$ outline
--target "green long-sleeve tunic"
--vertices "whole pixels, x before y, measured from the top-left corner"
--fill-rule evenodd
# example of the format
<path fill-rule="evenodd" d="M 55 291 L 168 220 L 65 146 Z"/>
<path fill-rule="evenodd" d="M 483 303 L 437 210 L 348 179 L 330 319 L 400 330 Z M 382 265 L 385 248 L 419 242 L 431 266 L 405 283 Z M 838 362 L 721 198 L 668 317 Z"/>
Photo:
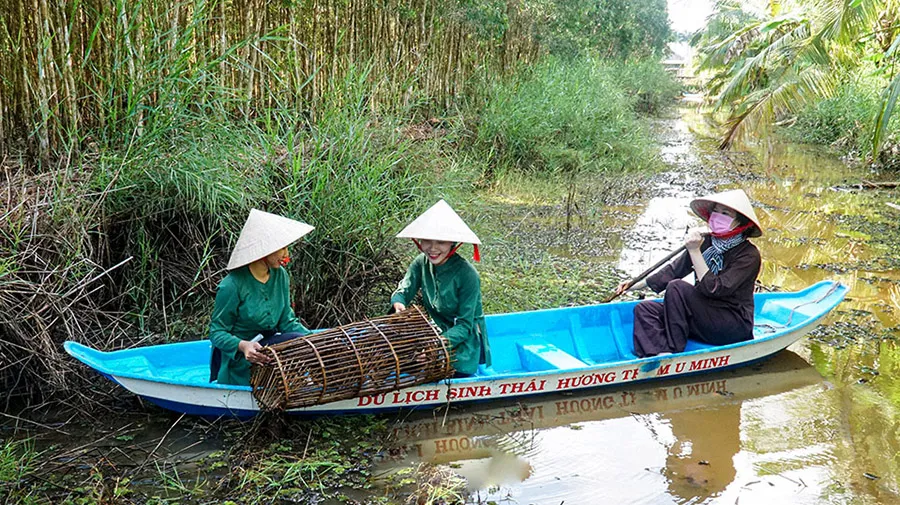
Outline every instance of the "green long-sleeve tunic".
<path fill-rule="evenodd" d="M 218 384 L 248 385 L 250 375 L 250 364 L 237 348 L 241 340 L 250 340 L 260 333 L 269 331 L 310 333 L 296 318 L 290 303 L 289 276 L 284 268 L 270 269 L 270 277 L 266 283 L 259 282 L 251 273 L 247 265 L 231 271 L 219 284 L 209 328 L 209 337 L 213 345 L 222 351 L 222 361 L 218 375 Z"/>
<path fill-rule="evenodd" d="M 453 254 L 442 265 L 434 266 L 428 261 L 423 253 L 415 258 L 391 299 L 392 304 L 398 302 L 408 306 L 414 300 L 417 293 L 421 290 L 424 305 L 428 313 L 449 341 L 453 353 L 454 367 L 458 372 L 465 374 L 475 374 L 479 363 L 491 364 L 490 352 L 483 312 L 479 276 L 473 266 L 457 254 Z"/>

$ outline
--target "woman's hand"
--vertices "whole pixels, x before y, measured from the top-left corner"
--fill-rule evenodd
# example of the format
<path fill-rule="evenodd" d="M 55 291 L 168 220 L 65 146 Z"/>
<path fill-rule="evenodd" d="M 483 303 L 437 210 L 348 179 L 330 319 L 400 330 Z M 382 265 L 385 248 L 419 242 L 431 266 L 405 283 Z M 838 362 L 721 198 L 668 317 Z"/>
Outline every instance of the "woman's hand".
<path fill-rule="evenodd" d="M 642 279 L 634 283 L 633 280 L 624 281 L 615 288 L 614 296 L 619 296 L 624 293 L 630 291 L 639 291 L 648 287 L 645 279 Z M 631 286 L 627 284 L 632 283 Z"/>
<path fill-rule="evenodd" d="M 398 313 L 406 310 L 406 306 L 403 303 L 399 302 L 394 302 L 393 305 L 394 310 Z"/>
<path fill-rule="evenodd" d="M 243 340 L 238 344 L 238 349 L 251 364 L 267 364 L 271 359 L 263 353 L 258 351 L 263 347 L 257 342 Z"/>
<path fill-rule="evenodd" d="M 699 228 L 693 228 L 689 230 L 689 231 L 685 240 L 685 248 L 689 251 L 695 250 L 699 250 L 700 247 L 703 241 L 703 237 L 701 233 L 706 230 Z"/>

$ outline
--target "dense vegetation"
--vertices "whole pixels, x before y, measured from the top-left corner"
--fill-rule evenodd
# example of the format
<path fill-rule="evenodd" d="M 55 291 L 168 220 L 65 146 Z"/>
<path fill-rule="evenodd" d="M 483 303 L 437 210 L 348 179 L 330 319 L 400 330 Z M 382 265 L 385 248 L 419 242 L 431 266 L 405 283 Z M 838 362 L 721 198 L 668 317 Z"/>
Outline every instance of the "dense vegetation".
<path fill-rule="evenodd" d="M 4 169 L 0 187 L 7 206 L 0 214 L 0 388 L 17 393 L 70 391 L 79 384 L 71 361 L 62 358 L 61 341 L 72 338 L 103 348 L 202 337 L 214 290 L 246 214 L 252 206 L 307 221 L 317 229 L 293 250 L 294 303 L 308 326 L 328 325 L 380 312 L 388 291 L 401 273 L 404 250 L 393 238 L 395 231 L 439 196 L 483 186 L 507 171 L 641 170 L 652 166 L 649 142 L 636 114 L 657 111 L 678 89 L 656 63 L 670 34 L 663 1 L 604 8 L 610 2 L 591 0 L 541 2 L 397 0 L 381 2 L 330 0 L 277 3 L 256 1 L 124 2 L 58 2 L 2 0 L 0 4 L 0 132 Z"/>
<path fill-rule="evenodd" d="M 900 73 L 896 72 L 900 26 L 896 21 L 900 12 L 896 3 L 882 0 L 841 1 L 833 0 L 796 0 L 789 2 L 768 2 L 761 8 L 733 0 L 720 0 L 707 28 L 692 39 L 703 55 L 701 69 L 708 71 L 707 87 L 717 108 L 727 114 L 722 134 L 724 147 L 745 133 L 765 130 L 768 125 L 792 125 L 792 135 L 803 140 L 833 144 L 845 151 L 875 160 L 893 162 L 896 124 L 892 119 L 900 88 Z M 886 140 L 891 148 L 882 153 Z"/>

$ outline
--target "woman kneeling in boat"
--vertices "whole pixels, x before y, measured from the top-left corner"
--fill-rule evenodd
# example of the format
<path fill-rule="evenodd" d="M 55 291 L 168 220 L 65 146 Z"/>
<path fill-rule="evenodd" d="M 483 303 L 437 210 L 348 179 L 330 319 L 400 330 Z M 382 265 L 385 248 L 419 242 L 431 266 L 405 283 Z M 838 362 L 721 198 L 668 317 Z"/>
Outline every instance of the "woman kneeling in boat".
<path fill-rule="evenodd" d="M 424 307 L 450 343 L 457 377 L 465 377 L 475 374 L 480 363 L 490 366 L 491 360 L 483 312 L 479 275 L 470 263 L 455 252 L 462 243 L 472 243 L 475 249 L 475 261 L 479 261 L 478 238 L 444 200 L 441 200 L 397 234 L 397 238 L 411 238 L 422 253 L 413 260 L 404 278 L 391 298 L 393 309 L 399 312 L 405 310 L 421 290 Z"/>
<path fill-rule="evenodd" d="M 663 303 L 647 300 L 635 305 L 633 340 L 636 354 L 640 357 L 684 351 L 688 338 L 715 345 L 724 345 L 752 339 L 754 304 L 753 296 L 754 286 L 761 267 L 760 252 L 747 238 L 762 236 L 762 230 L 746 194 L 741 190 L 733 190 L 696 199 L 691 202 L 691 210 L 709 224 L 710 235 L 705 237 L 697 230 L 691 230 L 685 241 L 686 252 L 658 272 L 635 284 L 631 289 L 641 289 L 648 286 L 657 293 L 665 291 Z M 696 275 L 694 286 L 680 279 L 692 272 Z M 624 291 L 626 283 L 622 283 L 616 292 Z"/>
<path fill-rule="evenodd" d="M 219 284 L 209 328 L 209 337 L 214 347 L 211 362 L 211 382 L 217 379 L 219 384 L 248 385 L 250 378 L 250 363 L 267 363 L 268 357 L 259 351 L 260 347 L 310 333 L 296 318 L 290 302 L 289 275 L 284 267 L 289 260 L 287 247 L 311 231 L 313 227 L 301 222 L 257 210 L 252 209 L 238 239 L 227 266 L 229 273 Z M 266 338 L 261 343 L 253 339 L 261 335 Z"/>

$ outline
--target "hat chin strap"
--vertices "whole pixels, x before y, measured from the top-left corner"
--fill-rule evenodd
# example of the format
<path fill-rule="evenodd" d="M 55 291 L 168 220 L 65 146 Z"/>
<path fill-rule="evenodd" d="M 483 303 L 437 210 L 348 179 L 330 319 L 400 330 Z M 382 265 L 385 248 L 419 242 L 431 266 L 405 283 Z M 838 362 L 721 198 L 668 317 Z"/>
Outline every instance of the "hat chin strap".
<path fill-rule="evenodd" d="M 718 233 L 711 233 L 711 235 L 721 239 L 725 239 L 730 238 L 739 234 L 756 225 L 751 221 L 744 225 L 733 229 L 728 231 L 724 233 L 716 234 Z"/>

